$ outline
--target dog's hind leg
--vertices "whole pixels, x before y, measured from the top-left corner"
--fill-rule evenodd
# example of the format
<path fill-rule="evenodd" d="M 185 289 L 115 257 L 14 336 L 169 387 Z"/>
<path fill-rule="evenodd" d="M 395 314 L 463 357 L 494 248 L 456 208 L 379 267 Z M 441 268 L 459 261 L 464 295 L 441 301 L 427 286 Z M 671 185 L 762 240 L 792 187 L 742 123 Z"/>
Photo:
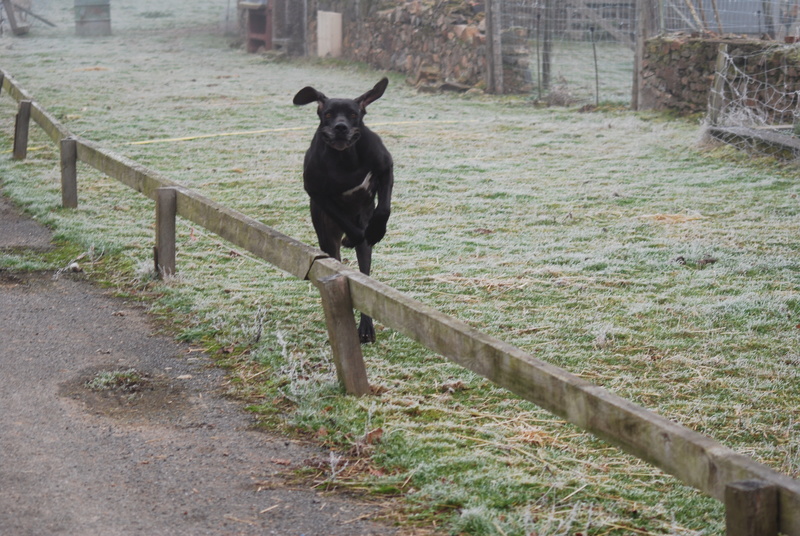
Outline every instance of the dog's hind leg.
<path fill-rule="evenodd" d="M 358 330 L 361 343 L 375 343 L 376 337 L 372 318 L 361 312 L 360 322 Z M 359 270 L 366 275 L 370 275 L 371 264 L 372 246 L 365 242 L 363 242 L 355 248 L 358 260 Z"/>
<path fill-rule="evenodd" d="M 319 247 L 325 253 L 337 260 L 341 261 L 340 251 L 342 240 L 342 231 L 333 219 L 331 218 L 312 200 L 310 204 L 312 223 L 317 235 Z"/>

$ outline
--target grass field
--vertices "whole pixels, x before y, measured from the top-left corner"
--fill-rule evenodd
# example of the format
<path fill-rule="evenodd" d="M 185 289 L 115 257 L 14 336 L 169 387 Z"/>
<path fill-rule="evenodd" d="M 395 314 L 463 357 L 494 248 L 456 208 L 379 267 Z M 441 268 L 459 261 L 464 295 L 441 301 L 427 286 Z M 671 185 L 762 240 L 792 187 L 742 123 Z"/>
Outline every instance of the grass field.
<path fill-rule="evenodd" d="M 374 277 L 474 326 L 795 477 L 800 470 L 800 262 L 800 200 L 795 168 L 704 144 L 697 122 L 622 111 L 583 113 L 564 108 L 534 109 L 525 99 L 417 94 L 391 73 L 388 93 L 371 106 L 367 121 L 382 137 L 396 160 L 395 202 L 387 236 L 375 249 Z M 0 102 L 0 177 L 4 193 L 53 230 L 68 252 L 49 256 L 0 253 L 0 268 L 60 268 L 79 254 L 87 272 L 121 294 L 141 298 L 177 337 L 207 346 L 231 372 L 230 390 L 245 397 L 266 425 L 326 444 L 333 453 L 327 464 L 298 468 L 296 476 L 325 487 L 350 490 L 402 505 L 398 519 L 456 534 L 531 535 L 724 534 L 723 508 L 664 474 L 428 352 L 397 333 L 378 325 L 378 343 L 364 348 L 371 382 L 381 394 L 361 399 L 344 396 L 336 385 L 317 291 L 179 220 L 178 276 L 164 283 L 152 279 L 153 202 L 87 168 L 79 167 L 79 210 L 60 210 L 58 149 L 34 127 L 28 161 L 9 161 L 15 105 L 4 93 Z M 315 244 L 301 179 L 302 157 L 317 122 L 313 108 L 291 106 L 293 93 L 308 83 L 333 96 L 357 96 L 384 74 L 338 63 L 276 61 L 231 47 L 218 30 L 226 5 L 210 0 L 164 2 L 119 0 L 112 5 L 113 37 L 88 40 L 73 37 L 71 1 L 42 2 L 58 29 L 35 26 L 28 38 L 0 37 L 0 64 L 71 130 L 305 242 Z"/>
<path fill-rule="evenodd" d="M 594 51 L 588 36 L 586 41 L 576 41 L 556 39 L 553 44 L 550 89 L 543 88 L 541 97 L 539 93 L 539 74 L 542 52 L 541 45 L 533 41 L 528 44 L 531 51 L 531 76 L 533 88 L 532 96 L 548 102 L 567 103 L 576 106 L 591 104 L 596 102 L 629 106 L 632 94 L 634 53 L 625 45 L 614 42 L 603 41 L 595 43 Z M 598 57 L 595 64 L 595 52 Z"/>

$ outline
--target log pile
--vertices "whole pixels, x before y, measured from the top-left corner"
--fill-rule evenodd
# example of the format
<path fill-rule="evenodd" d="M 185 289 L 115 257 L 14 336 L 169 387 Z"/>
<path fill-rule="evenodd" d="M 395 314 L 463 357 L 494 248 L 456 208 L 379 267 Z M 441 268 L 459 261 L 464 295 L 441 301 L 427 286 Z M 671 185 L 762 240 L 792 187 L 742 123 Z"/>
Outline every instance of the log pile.
<path fill-rule="evenodd" d="M 393 8 L 376 12 L 366 19 L 346 28 L 344 49 L 351 59 L 368 63 L 379 68 L 403 72 L 409 74 L 409 82 L 417 86 L 434 86 L 445 83 L 464 88 L 480 86 L 484 83 L 486 68 L 485 34 L 483 5 L 476 2 L 463 2 L 463 6 L 453 9 L 454 2 L 439 2 L 414 0 L 401 3 Z"/>
<path fill-rule="evenodd" d="M 471 88 L 483 88 L 486 82 L 487 62 L 485 15 L 485 0 L 385 0 L 360 3 L 360 12 L 351 5 L 335 0 L 318 0 L 312 3 L 312 8 L 326 9 L 343 12 L 343 53 L 346 58 L 368 64 L 378 68 L 406 73 L 410 83 L 422 89 L 466 91 Z M 518 40 L 504 48 L 505 82 L 506 93 L 530 91 L 529 76 L 519 72 L 520 66 L 527 67 L 530 55 L 529 47 Z M 312 20 L 310 36 L 315 33 Z"/>

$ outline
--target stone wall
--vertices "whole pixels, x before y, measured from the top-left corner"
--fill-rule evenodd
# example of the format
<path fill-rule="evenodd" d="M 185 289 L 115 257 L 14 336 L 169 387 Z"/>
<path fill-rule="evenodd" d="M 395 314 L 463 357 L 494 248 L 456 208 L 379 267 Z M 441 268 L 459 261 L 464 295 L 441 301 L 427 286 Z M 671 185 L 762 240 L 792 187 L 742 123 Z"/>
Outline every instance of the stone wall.
<path fill-rule="evenodd" d="M 319 9 L 343 13 L 343 53 L 345 58 L 366 63 L 376 68 L 406 73 L 410 83 L 422 88 L 465 90 L 485 87 L 487 68 L 485 14 L 484 0 L 311 0 L 309 4 L 310 18 L 308 35 L 310 52 L 316 53 L 316 22 L 313 14 Z M 509 46 L 504 46 L 504 85 L 508 93 L 531 91 L 530 78 L 520 74 L 520 65 L 526 66 L 531 52 L 517 40 L 509 40 Z"/>
<path fill-rule="evenodd" d="M 654 38 L 647 41 L 641 71 L 642 89 L 640 105 L 643 109 L 671 110 L 683 114 L 705 113 L 708 109 L 709 95 L 714 79 L 718 51 L 721 44 L 727 45 L 729 54 L 735 58 L 761 52 L 767 52 L 756 61 L 737 61 L 737 67 L 743 69 L 746 74 L 762 80 L 767 72 L 768 83 L 786 93 L 800 89 L 800 50 L 795 46 L 785 46 L 772 41 L 716 38 L 708 39 L 686 35 L 672 35 Z M 766 102 L 776 97 L 766 88 L 762 91 L 752 94 L 753 101 Z M 786 103 L 786 109 L 793 108 L 791 103 Z M 773 118 L 778 123 L 786 118 Z"/>

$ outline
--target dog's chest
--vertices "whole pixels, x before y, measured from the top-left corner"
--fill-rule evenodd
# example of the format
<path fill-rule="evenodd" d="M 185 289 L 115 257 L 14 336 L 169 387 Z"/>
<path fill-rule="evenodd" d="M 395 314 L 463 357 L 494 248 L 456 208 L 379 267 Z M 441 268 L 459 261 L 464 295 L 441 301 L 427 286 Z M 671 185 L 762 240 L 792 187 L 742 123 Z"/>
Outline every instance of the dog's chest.
<path fill-rule="evenodd" d="M 340 195 L 345 198 L 349 198 L 358 195 L 369 194 L 371 193 L 372 179 L 372 171 L 366 173 L 366 175 L 361 183 L 356 186 L 346 190 Z"/>

